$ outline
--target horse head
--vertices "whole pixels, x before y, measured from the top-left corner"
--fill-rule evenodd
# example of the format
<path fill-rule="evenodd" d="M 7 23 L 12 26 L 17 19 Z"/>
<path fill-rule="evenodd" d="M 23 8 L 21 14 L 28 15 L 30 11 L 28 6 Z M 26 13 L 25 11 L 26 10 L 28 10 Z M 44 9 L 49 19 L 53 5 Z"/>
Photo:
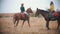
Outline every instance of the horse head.
<path fill-rule="evenodd" d="M 42 14 L 44 16 L 48 14 L 49 14 L 49 12 L 44 10 L 40 9 L 37 8 L 35 15 L 35 16 L 39 16 L 37 15 Z"/>
<path fill-rule="evenodd" d="M 28 8 L 26 12 L 29 13 L 27 14 L 33 13 L 31 8 Z"/>
<path fill-rule="evenodd" d="M 40 13 L 39 9 L 37 8 L 35 15 L 35 17 L 39 15 Z"/>

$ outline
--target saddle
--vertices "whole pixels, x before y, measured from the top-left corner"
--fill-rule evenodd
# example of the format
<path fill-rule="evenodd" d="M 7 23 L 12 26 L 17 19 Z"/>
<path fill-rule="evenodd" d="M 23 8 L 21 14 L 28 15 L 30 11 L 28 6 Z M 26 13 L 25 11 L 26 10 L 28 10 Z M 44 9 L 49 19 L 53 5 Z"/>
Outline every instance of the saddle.
<path fill-rule="evenodd" d="M 57 17 L 58 15 L 57 11 L 56 13 L 55 11 L 53 14 L 54 17 Z"/>
<path fill-rule="evenodd" d="M 58 17 L 58 13 L 56 12 L 52 13 L 49 13 L 49 18 L 54 19 Z"/>
<path fill-rule="evenodd" d="M 22 18 L 25 19 L 26 15 L 25 13 L 21 13 Z"/>
<path fill-rule="evenodd" d="M 24 13 L 21 13 L 22 19 L 24 19 L 28 18 L 28 14 Z"/>

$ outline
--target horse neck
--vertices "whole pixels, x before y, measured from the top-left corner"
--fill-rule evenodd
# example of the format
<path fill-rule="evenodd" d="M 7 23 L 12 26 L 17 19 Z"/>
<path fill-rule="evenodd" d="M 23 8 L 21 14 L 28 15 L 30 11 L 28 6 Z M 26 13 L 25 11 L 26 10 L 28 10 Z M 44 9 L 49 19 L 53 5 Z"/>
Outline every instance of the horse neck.
<path fill-rule="evenodd" d="M 26 11 L 28 15 L 29 14 L 30 16 L 30 12 Z"/>
<path fill-rule="evenodd" d="M 30 15 L 27 11 L 26 13 L 29 15 Z"/>
<path fill-rule="evenodd" d="M 48 12 L 44 11 L 40 11 L 40 14 L 45 18 L 48 14 Z"/>

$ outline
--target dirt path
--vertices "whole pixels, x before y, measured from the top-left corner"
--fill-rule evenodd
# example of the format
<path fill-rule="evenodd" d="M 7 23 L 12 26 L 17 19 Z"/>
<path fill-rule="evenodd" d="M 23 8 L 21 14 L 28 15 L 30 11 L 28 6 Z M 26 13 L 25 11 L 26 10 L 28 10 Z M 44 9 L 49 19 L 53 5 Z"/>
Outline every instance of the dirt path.
<path fill-rule="evenodd" d="M 43 17 L 37 18 L 39 17 L 30 17 L 30 23 L 31 27 L 29 28 L 27 21 L 25 22 L 23 28 L 21 27 L 22 25 L 22 21 L 20 19 L 18 26 L 16 27 L 14 27 L 13 21 L 12 17 L 6 17 L 8 18 L 4 17 L 6 18 L 0 18 L 0 33 L 3 34 L 60 34 L 60 30 L 55 29 L 57 28 L 57 21 L 50 21 L 49 28 L 50 26 L 51 30 L 47 30 L 46 25 L 46 23 Z"/>

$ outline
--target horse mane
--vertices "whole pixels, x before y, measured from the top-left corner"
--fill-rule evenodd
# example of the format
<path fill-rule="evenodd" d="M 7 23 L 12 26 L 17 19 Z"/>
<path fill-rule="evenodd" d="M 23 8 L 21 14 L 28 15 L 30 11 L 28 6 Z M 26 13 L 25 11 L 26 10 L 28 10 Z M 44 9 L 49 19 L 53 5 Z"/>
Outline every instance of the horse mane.
<path fill-rule="evenodd" d="M 39 9 L 37 10 L 41 13 L 39 14 L 42 14 L 45 19 L 47 17 L 45 16 L 49 14 L 49 12 L 44 10 Z"/>
<path fill-rule="evenodd" d="M 32 9 L 30 8 L 29 7 L 26 11 L 26 12 L 31 13 L 32 13 Z"/>
<path fill-rule="evenodd" d="M 49 13 L 49 11 L 44 11 L 46 10 L 39 9 L 39 11 L 41 11 L 45 13 Z"/>

